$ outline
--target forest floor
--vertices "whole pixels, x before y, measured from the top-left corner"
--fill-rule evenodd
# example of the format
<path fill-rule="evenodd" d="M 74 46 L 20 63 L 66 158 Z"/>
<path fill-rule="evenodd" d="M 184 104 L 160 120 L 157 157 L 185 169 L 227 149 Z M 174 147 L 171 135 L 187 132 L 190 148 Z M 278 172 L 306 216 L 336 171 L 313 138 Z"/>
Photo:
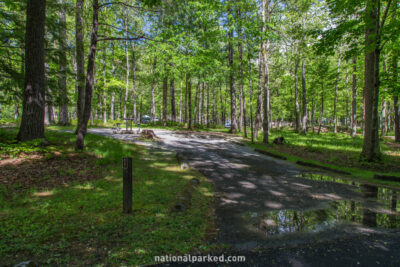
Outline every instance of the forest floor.
<path fill-rule="evenodd" d="M 213 182 L 215 189 L 216 239 L 210 242 L 220 248 L 229 245 L 224 249 L 210 250 L 214 255 L 245 255 L 247 259 L 246 264 L 250 266 L 259 265 L 277 265 L 320 266 L 323 261 L 327 266 L 354 265 L 368 266 L 373 265 L 396 266 L 400 264 L 400 245 L 398 241 L 400 236 L 400 202 L 397 198 L 400 193 L 399 188 L 382 186 L 324 172 L 317 173 L 310 169 L 300 167 L 290 162 L 276 159 L 257 153 L 250 147 L 237 144 L 237 137 L 224 133 L 213 133 L 182 131 L 174 131 L 154 129 L 161 141 L 152 143 L 152 146 L 181 153 L 188 159 L 190 166 Z M 110 129 L 92 129 L 88 132 L 122 139 L 138 140 L 135 135 L 114 134 Z"/>
<path fill-rule="evenodd" d="M 86 162 L 93 156 L 99 170 L 93 180 L 70 182 L 51 188 L 31 189 L 10 194 L 10 187 L 0 182 L 2 199 L 0 233 L 5 239 L 0 240 L 0 253 L 7 263 L 11 260 L 44 258 L 53 264 L 74 263 L 78 264 L 105 263 L 109 265 L 154 263 L 153 256 L 160 255 L 205 254 L 244 255 L 248 266 L 260 265 L 329 266 L 349 265 L 374 266 L 381 264 L 385 266 L 398 266 L 400 262 L 400 202 L 400 188 L 395 186 L 376 185 L 369 179 L 356 179 L 301 167 L 289 161 L 284 161 L 257 153 L 251 147 L 240 144 L 241 137 L 222 132 L 177 131 L 154 129 L 159 141 L 143 141 L 138 134 L 115 134 L 111 129 L 96 128 L 88 130 L 87 145 Z M 134 186 L 134 216 L 122 216 L 121 211 L 121 183 L 120 158 L 128 153 L 134 157 L 134 175 L 139 180 Z M 205 181 L 194 197 L 193 206 L 187 213 L 176 216 L 167 212 L 175 196 L 193 176 Z M 51 143 L 58 143 L 55 151 L 65 151 L 73 154 L 73 134 L 66 132 L 47 132 Z M 185 156 L 194 170 L 179 170 L 170 151 L 178 152 Z M 7 160 L 16 156 L 5 156 L 0 161 Z M 1 134 L 3 139 L 10 140 L 7 134 Z M 13 150 L 1 154 L 12 155 Z M 75 170 L 71 166 L 69 176 Z M 31 153 L 25 147 L 26 154 Z M 0 166 L 0 172 L 6 169 Z M 212 182 L 212 187 L 205 179 Z"/>
<path fill-rule="evenodd" d="M 86 135 L 86 151 L 78 153 L 74 151 L 74 134 L 47 131 L 46 136 L 50 144 L 42 145 L 42 140 L 20 143 L 15 142 L 16 129 L 0 129 L 0 266 L 12 266 L 20 262 L 30 260 L 39 265 L 91 265 L 99 263 L 107 265 L 132 265 L 147 264 L 154 261 L 154 255 L 177 254 L 209 249 L 205 244 L 215 231 L 213 224 L 213 192 L 211 184 L 201 175 L 193 170 L 180 170 L 174 155 L 167 151 L 147 148 L 127 142 L 120 141 L 95 135 Z M 122 215 L 122 173 L 121 160 L 122 156 L 131 156 L 133 160 L 133 213 L 129 215 Z M 177 194 L 189 183 L 193 177 L 202 181 L 193 194 L 193 208 L 182 214 L 171 211 Z"/>

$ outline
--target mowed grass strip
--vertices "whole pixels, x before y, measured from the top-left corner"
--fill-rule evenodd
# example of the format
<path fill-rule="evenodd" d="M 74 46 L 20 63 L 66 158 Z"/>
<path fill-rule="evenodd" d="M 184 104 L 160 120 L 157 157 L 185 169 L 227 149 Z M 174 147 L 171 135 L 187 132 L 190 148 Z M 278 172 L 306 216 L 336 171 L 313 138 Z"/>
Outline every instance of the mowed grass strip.
<path fill-rule="evenodd" d="M 46 179 L 54 182 L 53 186 L 50 181 L 37 187 L 33 184 L 24 190 L 17 190 L 21 184 L 7 184 L 2 177 L 0 184 L 0 265 L 16 263 L 27 260 L 32 260 L 39 264 L 56 264 L 87 265 L 98 263 L 109 265 L 137 265 L 153 263 L 155 255 L 178 254 L 208 250 L 207 240 L 214 234 L 212 199 L 212 185 L 197 172 L 179 169 L 173 154 L 162 152 L 151 152 L 142 147 L 108 138 L 89 134 L 86 137 L 86 150 L 82 153 L 94 160 L 96 164 L 88 164 L 87 168 L 97 168 L 102 170 L 97 178 L 89 181 L 66 179 L 66 183 L 57 183 L 57 177 L 51 177 L 51 172 Z M 28 146 L 23 143 L 13 144 L 12 140 L 17 131 L 0 129 L 2 146 L 0 162 L 12 158 L 23 159 L 33 153 L 47 157 L 49 162 L 56 151 L 68 159 L 68 155 L 75 153 L 72 146 L 75 139 L 74 134 L 48 131 L 46 135 L 52 145 L 44 148 L 31 143 L 28 150 L 20 147 Z M 122 156 L 129 156 L 133 158 L 133 212 L 130 216 L 122 214 Z M 201 183 L 193 195 L 192 207 L 186 213 L 174 213 L 169 210 L 176 196 L 192 178 L 200 179 Z M 69 174 L 67 169 L 63 175 L 74 175 L 74 169 L 72 165 Z M 92 169 L 78 171 L 93 173 Z"/>
<path fill-rule="evenodd" d="M 319 134 L 315 132 L 309 132 L 306 136 L 287 129 L 282 129 L 279 131 L 272 129 L 269 137 L 271 144 L 275 137 L 283 136 L 285 139 L 285 143 L 281 145 L 270 144 L 266 147 L 262 142 L 262 135 L 260 134 L 254 144 L 249 143 L 250 146 L 258 149 L 262 149 L 283 156 L 287 157 L 289 161 L 295 162 L 298 160 L 304 160 L 308 162 L 351 173 L 353 176 L 388 185 L 400 185 L 395 182 L 389 182 L 377 180 L 372 178 L 375 173 L 384 173 L 388 175 L 400 176 L 400 147 L 396 145 L 393 141 L 387 138 L 381 139 L 381 143 L 382 160 L 375 162 L 367 162 L 360 160 L 360 154 L 362 150 L 363 142 L 363 138 L 361 134 L 353 138 L 347 134 L 326 132 Z"/>

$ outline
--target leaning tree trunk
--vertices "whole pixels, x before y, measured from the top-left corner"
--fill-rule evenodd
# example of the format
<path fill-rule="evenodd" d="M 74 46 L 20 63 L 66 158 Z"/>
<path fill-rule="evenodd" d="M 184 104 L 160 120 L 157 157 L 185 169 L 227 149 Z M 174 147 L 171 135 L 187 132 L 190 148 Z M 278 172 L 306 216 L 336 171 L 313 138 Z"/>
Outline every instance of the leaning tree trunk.
<path fill-rule="evenodd" d="M 44 138 L 44 120 L 45 98 L 45 54 L 44 56 L 45 37 L 46 1 L 42 0 L 41 1 L 27 0 L 27 7 L 26 28 L 25 41 L 25 78 L 23 94 L 23 107 L 21 123 L 18 134 L 17 139 L 23 141 L 39 138 Z"/>
<path fill-rule="evenodd" d="M 376 0 L 368 0 L 366 8 L 366 18 L 365 44 L 367 48 L 365 56 L 365 90 L 364 88 L 365 96 L 365 129 L 364 142 L 361 156 L 367 161 L 373 161 L 380 158 L 380 152 L 378 132 L 379 128 L 378 121 L 378 108 L 379 86 L 379 71 L 380 45 L 379 22 L 380 18 L 379 9 L 380 1 Z"/>
<path fill-rule="evenodd" d="M 352 101 L 351 128 L 351 136 L 354 137 L 356 136 L 357 130 L 357 73 L 356 75 L 357 69 L 357 58 L 355 57 L 353 57 L 352 62 L 353 66 L 352 83 Z"/>
<path fill-rule="evenodd" d="M 302 64 L 302 110 L 302 134 L 304 134 L 304 136 L 307 132 L 307 106 L 306 89 L 305 70 L 305 60 L 303 57 Z"/>
<path fill-rule="evenodd" d="M 76 142 L 76 150 L 83 150 L 84 146 L 84 138 L 87 130 L 87 126 L 91 113 L 92 96 L 93 92 L 94 84 L 94 73 L 95 61 L 97 45 L 98 19 L 98 0 L 93 0 L 93 28 L 91 37 L 91 41 L 89 54 L 87 68 L 86 84 L 85 89 L 85 103 L 84 107 L 82 120 L 78 126 L 78 130 Z"/>
<path fill-rule="evenodd" d="M 67 54 L 66 56 L 67 51 L 67 47 L 66 43 L 67 41 L 66 28 L 66 18 L 65 5 L 64 7 L 65 2 L 64 0 L 60 0 L 60 3 L 63 5 L 59 13 L 60 23 L 59 49 L 59 81 L 58 79 L 59 85 L 59 125 L 69 125 L 68 108 L 67 80 Z"/>

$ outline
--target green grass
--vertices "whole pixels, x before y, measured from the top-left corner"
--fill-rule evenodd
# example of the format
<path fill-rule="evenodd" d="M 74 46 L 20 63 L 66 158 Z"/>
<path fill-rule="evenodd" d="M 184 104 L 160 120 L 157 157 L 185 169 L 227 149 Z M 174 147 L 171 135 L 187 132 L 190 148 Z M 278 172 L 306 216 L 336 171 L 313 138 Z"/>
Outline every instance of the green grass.
<path fill-rule="evenodd" d="M 98 263 L 109 265 L 136 265 L 153 263 L 154 255 L 188 253 L 198 249 L 202 251 L 210 249 L 205 242 L 213 228 L 212 197 L 212 185 L 199 174 L 193 171 L 179 169 L 172 154 L 151 152 L 141 147 L 104 137 L 87 134 L 86 139 L 86 151 L 98 157 L 97 167 L 106 169 L 104 176 L 98 180 L 84 183 L 72 183 L 65 186 L 38 190 L 33 187 L 25 193 L 13 193 L 0 183 L 0 264 L 10 264 L 29 259 L 41 264 L 50 265 L 84 265 Z M 121 160 L 122 156 L 131 156 L 133 160 L 133 215 L 122 215 L 122 175 Z M 171 213 L 170 208 L 178 192 L 183 189 L 190 179 L 195 177 L 203 181 L 194 193 L 192 208 L 185 213 Z M 72 134 L 47 131 L 46 136 L 51 143 L 64 143 L 68 146 L 52 145 L 50 149 L 73 153 L 71 145 L 76 137 Z M 15 130 L 1 130 L 4 142 L 5 136 L 15 135 Z"/>
<path fill-rule="evenodd" d="M 387 181 L 376 180 L 372 178 L 375 173 L 383 173 L 386 175 L 400 176 L 399 168 L 400 164 L 400 150 L 383 143 L 391 141 L 385 139 L 381 141 L 382 161 L 369 163 L 360 161 L 360 155 L 363 143 L 363 138 L 360 134 L 353 138 L 346 134 L 340 133 L 323 133 L 319 134 L 310 132 L 305 135 L 298 134 L 291 130 L 283 129 L 279 131 L 272 130 L 269 137 L 272 144 L 273 139 L 280 136 L 284 137 L 287 142 L 283 145 L 275 145 L 271 144 L 266 147 L 262 142 L 261 133 L 254 144 L 248 142 L 251 147 L 266 150 L 273 153 L 287 157 L 289 161 L 294 162 L 300 160 L 348 172 L 352 174 L 352 176 L 380 184 L 400 186 L 400 183 Z"/>

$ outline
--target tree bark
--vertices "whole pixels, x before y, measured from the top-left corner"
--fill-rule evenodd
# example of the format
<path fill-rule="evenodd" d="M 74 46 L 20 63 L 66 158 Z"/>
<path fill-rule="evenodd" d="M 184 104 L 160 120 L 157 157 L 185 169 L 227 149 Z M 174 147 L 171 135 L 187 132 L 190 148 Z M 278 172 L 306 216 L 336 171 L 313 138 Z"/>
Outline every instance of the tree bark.
<path fill-rule="evenodd" d="M 170 86 L 171 100 L 171 119 L 174 123 L 176 120 L 176 113 L 175 96 L 175 85 L 173 77 L 170 82 Z"/>
<path fill-rule="evenodd" d="M 107 122 L 107 101 L 106 94 L 107 96 L 106 89 L 107 80 L 106 73 L 106 69 L 107 63 L 106 58 L 107 60 L 107 56 L 106 52 L 107 50 L 105 47 L 104 54 L 103 64 L 104 62 L 103 69 L 103 86 L 102 95 L 102 99 L 103 123 L 106 124 Z"/>
<path fill-rule="evenodd" d="M 153 61 L 153 63 L 150 59 L 151 74 L 152 78 L 151 79 L 151 119 L 154 123 L 156 117 L 155 100 L 155 70 L 157 62 L 156 57 L 155 57 Z"/>
<path fill-rule="evenodd" d="M 263 132 L 263 143 L 268 145 L 269 131 L 269 121 L 270 107 L 270 103 L 269 72 L 269 47 L 270 43 L 268 39 L 265 41 L 263 41 L 262 53 L 263 57 L 264 75 L 263 91 L 264 97 L 264 109 Z M 262 13 L 261 11 L 263 24 L 262 31 L 264 36 L 267 29 L 267 24 L 270 20 L 270 8 L 269 6 L 271 2 L 270 0 L 262 0 Z"/>
<path fill-rule="evenodd" d="M 337 67 L 336 84 L 335 88 L 334 103 L 334 133 L 337 133 L 337 99 L 338 95 L 339 79 L 340 70 L 341 62 L 341 52 L 339 48 L 338 62 Z"/>
<path fill-rule="evenodd" d="M 232 43 L 233 39 L 233 31 L 232 26 L 233 22 L 229 19 L 229 27 L 230 25 L 228 32 L 228 50 L 229 72 L 229 80 L 230 92 L 230 96 L 231 104 L 230 102 L 231 110 L 231 122 L 230 133 L 236 133 L 238 129 L 237 122 L 236 100 L 236 92 L 234 76 L 235 75 L 234 68 L 233 47 Z M 231 2 L 229 2 L 228 7 L 228 14 L 232 16 L 232 11 Z"/>
<path fill-rule="evenodd" d="M 126 84 L 124 102 L 124 118 L 127 118 L 127 105 L 129 93 L 129 77 L 130 73 L 129 58 L 129 44 L 128 40 L 126 40 L 125 45 L 125 49 L 126 55 L 125 59 L 126 63 Z M 126 10 L 126 16 L 124 21 L 125 27 L 125 35 L 127 39 L 128 37 L 128 14 Z"/>
<path fill-rule="evenodd" d="M 295 59 L 295 74 L 294 72 L 295 78 L 295 101 L 295 132 L 299 133 L 300 131 L 300 114 L 298 90 L 298 73 L 299 63 L 298 59 Z"/>
<path fill-rule="evenodd" d="M 305 70 L 305 60 L 303 57 L 302 64 L 302 133 L 304 136 L 307 132 L 307 106 L 306 89 Z"/>
<path fill-rule="evenodd" d="M 94 71 L 96 54 L 97 44 L 98 20 L 98 0 L 93 0 L 93 22 L 90 49 L 88 58 L 87 73 L 86 77 L 85 94 L 85 103 L 84 107 L 82 120 L 78 126 L 78 130 L 75 149 L 79 150 L 83 150 L 84 146 L 84 138 L 87 130 L 87 126 L 91 113 L 92 96 L 93 92 L 94 84 Z"/>
<path fill-rule="evenodd" d="M 166 75 L 163 79 L 163 105 L 162 120 L 163 126 L 166 126 L 167 124 L 167 104 L 168 86 L 168 78 Z"/>
<path fill-rule="evenodd" d="M 351 128 L 351 136 L 354 137 L 356 136 L 357 132 L 357 73 L 357 59 L 358 58 L 354 57 L 352 59 L 353 68 L 352 81 L 352 101 Z"/>
<path fill-rule="evenodd" d="M 182 117 L 183 95 L 183 81 L 181 77 L 180 82 L 180 92 L 179 113 L 179 122 L 182 123 Z"/>
<path fill-rule="evenodd" d="M 76 0 L 75 23 L 75 39 L 76 45 L 75 43 L 76 49 L 75 47 L 77 70 L 77 89 L 78 93 L 77 106 L 77 116 L 78 120 L 77 124 L 76 133 L 78 132 L 78 127 L 82 120 L 83 115 L 83 111 L 85 103 L 85 68 L 84 45 L 84 37 L 83 16 L 84 0 Z"/>
<path fill-rule="evenodd" d="M 132 87 L 133 89 L 132 94 L 133 108 L 132 113 L 132 117 L 136 123 L 138 121 L 137 112 L 137 95 L 136 76 L 136 58 L 135 43 L 132 42 L 132 46 L 131 44 L 132 50 Z M 140 123 L 140 119 L 139 117 L 139 121 Z"/>
<path fill-rule="evenodd" d="M 324 85 L 322 81 L 321 90 L 321 98 L 319 119 L 319 123 L 318 134 L 322 133 L 321 132 L 323 116 L 324 108 Z"/>
<path fill-rule="evenodd" d="M 188 128 L 191 129 L 192 129 L 192 113 L 191 92 L 191 79 L 190 74 L 187 74 L 186 77 L 187 90 L 188 98 L 188 113 L 189 119 Z"/>
<path fill-rule="evenodd" d="M 393 98 L 394 112 L 394 126 L 395 138 L 395 142 L 400 142 L 400 128 L 399 124 L 400 119 L 399 112 L 399 104 L 398 97 L 396 94 Z"/>
<path fill-rule="evenodd" d="M 31 140 L 39 138 L 44 138 L 45 80 L 45 53 L 44 49 L 45 43 L 46 0 L 28 0 L 26 9 L 27 9 L 25 42 L 25 77 L 23 95 L 23 106 L 21 123 L 17 137 L 18 140 L 23 141 Z"/>
<path fill-rule="evenodd" d="M 59 50 L 59 81 L 58 79 L 59 87 L 59 124 L 64 126 L 69 125 L 68 106 L 67 81 L 67 48 L 66 41 L 67 43 L 66 26 L 66 14 L 64 5 L 66 1 L 61 0 L 58 2 L 62 5 L 59 14 L 60 23 Z"/>
<path fill-rule="evenodd" d="M 366 7 L 365 24 L 366 22 L 365 39 L 366 52 L 365 57 L 365 90 L 364 88 L 365 96 L 365 129 L 364 142 L 361 156 L 367 161 L 373 161 L 380 158 L 380 152 L 378 132 L 379 128 L 378 121 L 378 108 L 379 86 L 379 73 L 380 43 L 379 25 L 380 21 L 380 0 L 368 0 Z"/>
<path fill-rule="evenodd" d="M 259 86 L 257 99 L 256 114 L 255 124 L 254 131 L 254 139 L 257 140 L 258 136 L 258 130 L 261 129 L 262 119 L 261 112 L 262 114 L 262 98 L 263 78 L 263 67 L 262 60 L 263 62 L 261 50 L 259 53 L 259 61 L 258 59 L 259 65 Z"/>

